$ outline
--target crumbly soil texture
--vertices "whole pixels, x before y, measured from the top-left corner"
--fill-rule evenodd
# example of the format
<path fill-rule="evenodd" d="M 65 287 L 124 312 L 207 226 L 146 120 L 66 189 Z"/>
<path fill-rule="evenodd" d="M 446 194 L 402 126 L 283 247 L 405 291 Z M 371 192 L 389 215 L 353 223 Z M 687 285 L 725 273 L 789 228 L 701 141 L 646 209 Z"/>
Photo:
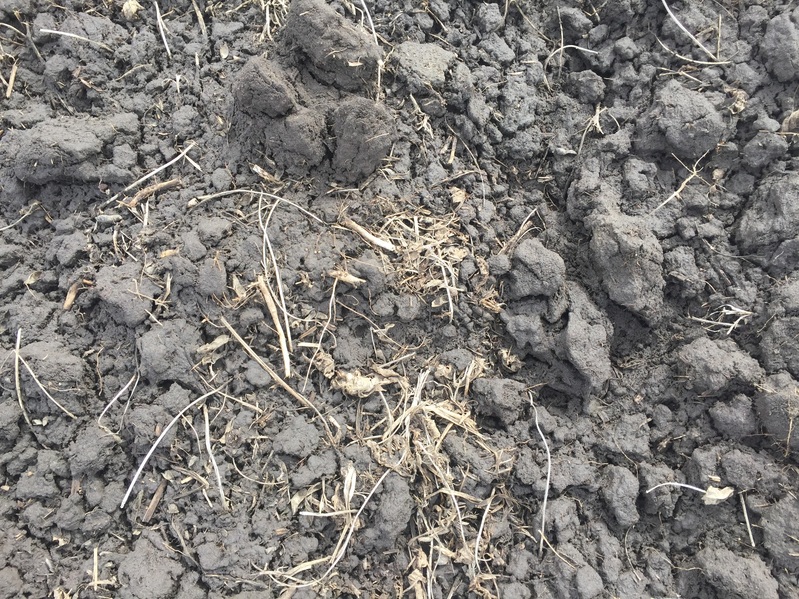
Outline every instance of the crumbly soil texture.
<path fill-rule="evenodd" d="M 0 346 L 0 598 L 494 598 L 786 598 L 799 596 L 799 150 L 799 12 L 794 3 L 763 0 L 470 1 L 161 0 L 157 2 L 0 0 Z"/>

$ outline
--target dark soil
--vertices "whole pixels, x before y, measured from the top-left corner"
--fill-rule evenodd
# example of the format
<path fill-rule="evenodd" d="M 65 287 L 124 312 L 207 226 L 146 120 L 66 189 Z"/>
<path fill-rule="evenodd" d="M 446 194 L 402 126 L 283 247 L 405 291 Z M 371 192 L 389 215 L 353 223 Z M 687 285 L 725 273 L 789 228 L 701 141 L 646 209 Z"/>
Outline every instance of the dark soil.
<path fill-rule="evenodd" d="M 799 387 L 799 11 L 792 2 L 701 0 L 648 1 L 369 2 L 374 35 L 360 2 L 314 0 L 222 2 L 161 0 L 155 3 L 0 0 L 0 73 L 5 96 L 0 113 L 0 342 L 3 348 L 0 426 L 0 598 L 504 597 L 509 599 L 623 597 L 786 598 L 799 596 L 798 432 Z"/>

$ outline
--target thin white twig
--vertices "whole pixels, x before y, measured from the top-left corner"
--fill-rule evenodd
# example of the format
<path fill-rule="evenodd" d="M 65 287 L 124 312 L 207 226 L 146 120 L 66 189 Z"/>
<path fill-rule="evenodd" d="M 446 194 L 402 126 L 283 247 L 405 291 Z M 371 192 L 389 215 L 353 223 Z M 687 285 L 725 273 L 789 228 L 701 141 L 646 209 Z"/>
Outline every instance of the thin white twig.
<path fill-rule="evenodd" d="M 134 389 L 130 392 L 132 396 L 138 383 L 139 377 L 138 370 L 126 384 L 112 399 L 105 407 L 98 417 L 97 421 L 98 427 L 108 430 L 105 426 L 100 423 L 103 417 L 112 406 L 125 392 L 135 381 Z"/>
<path fill-rule="evenodd" d="M 328 318 L 326 321 L 320 334 L 319 340 L 308 367 L 304 380 L 302 389 L 304 393 L 307 386 L 312 368 L 318 355 L 322 350 L 322 344 L 325 336 L 335 317 L 335 298 L 338 279 L 334 279 L 328 307 Z"/>
<path fill-rule="evenodd" d="M 689 32 L 687 28 L 680 22 L 671 10 L 666 1 L 667 0 L 662 0 L 662 4 L 663 4 L 667 12 L 672 19 L 679 28 L 695 43 L 712 59 L 716 62 L 720 59 L 712 54 L 693 34 Z"/>
<path fill-rule="evenodd" d="M 221 390 L 221 386 L 208 392 L 191 402 L 179 412 L 165 428 L 153 444 L 143 459 L 134 476 L 120 504 L 120 509 L 124 508 L 135 485 L 142 473 L 144 468 L 152 455 L 160 443 L 175 424 L 186 412 L 207 398 Z"/>
<path fill-rule="evenodd" d="M 548 498 L 551 476 L 551 453 L 546 439 L 541 430 L 539 423 L 537 409 L 534 403 L 532 393 L 528 391 L 529 400 L 534 411 L 535 423 L 536 428 L 545 448 L 547 459 L 547 470 L 546 483 L 542 505 L 539 550 L 539 556 L 543 555 L 543 547 L 545 535 L 545 523 L 546 509 Z"/>
<path fill-rule="evenodd" d="M 371 29 L 372 35 L 379 54 L 381 51 L 375 27 L 370 13 L 366 4 L 365 0 L 361 0 L 361 4 Z M 382 73 L 384 66 L 382 58 L 378 57 L 377 89 L 376 95 L 376 99 L 380 100 L 380 92 L 382 80 Z"/>
<path fill-rule="evenodd" d="M 744 493 L 742 491 L 739 496 L 741 503 L 747 529 L 750 542 L 752 547 L 756 549 L 756 544 L 754 540 L 751 526 L 748 514 L 748 510 L 745 501 Z"/>
<path fill-rule="evenodd" d="M 18 357 L 19 360 L 29 373 L 38 387 L 45 395 L 49 399 L 68 416 L 74 420 L 78 418 L 73 414 L 50 394 L 39 380 L 32 368 L 20 354 Z"/>
<path fill-rule="evenodd" d="M 159 31 L 163 42 L 165 46 L 168 57 L 171 61 L 172 56 L 166 37 L 165 27 L 157 1 L 154 1 L 154 4 L 156 12 L 156 18 Z"/>
<path fill-rule="evenodd" d="M 106 206 L 119 198 L 121 195 L 143 183 L 162 171 L 174 164 L 183 158 L 187 156 L 188 152 L 196 145 L 193 141 L 188 144 L 186 148 L 182 151 L 174 158 L 168 162 L 152 171 L 129 185 L 120 192 L 110 198 L 105 202 L 104 206 Z"/>
<path fill-rule="evenodd" d="M 212 450 L 211 443 L 210 425 L 209 421 L 207 405 L 203 405 L 203 412 L 205 428 L 205 444 L 215 475 L 220 496 L 224 510 L 228 512 L 228 502 L 223 489 L 222 481 L 218 465 Z"/>
<path fill-rule="evenodd" d="M 111 53 L 114 53 L 114 49 L 102 42 L 95 41 L 83 36 L 66 32 L 48 29 L 40 29 L 39 32 L 45 34 L 59 35 L 65 37 L 87 42 L 98 46 Z"/>
<path fill-rule="evenodd" d="M 337 556 L 335 556 L 329 567 L 319 580 L 323 580 L 330 574 L 341 559 L 343 558 L 352 536 L 357 527 L 358 520 L 377 489 L 391 471 L 389 470 L 383 473 L 369 493 L 364 499 L 363 503 L 355 515 L 351 523 L 344 542 Z M 302 586 L 308 586 L 315 583 L 309 583 Z"/>
<path fill-rule="evenodd" d="M 495 489 L 492 489 L 491 494 L 487 500 L 485 509 L 482 516 L 475 543 L 474 560 L 479 573 L 480 570 L 480 556 L 479 549 L 485 525 L 493 499 L 495 495 Z"/>
<path fill-rule="evenodd" d="M 40 204 L 38 201 L 35 201 L 28 209 L 22 216 L 15 221 L 10 224 L 0 228 L 0 232 L 7 230 L 12 228 L 21 222 L 26 218 L 31 215 Z"/>
<path fill-rule="evenodd" d="M 267 216 L 266 220 L 261 223 L 263 234 L 263 238 L 266 243 L 274 272 L 283 317 L 288 351 L 293 351 L 293 342 L 289 322 L 289 317 L 279 268 L 271 242 L 267 233 L 267 229 L 271 220 L 272 215 L 277 207 L 281 200 L 276 200 Z M 267 276 L 267 268 L 266 257 L 262 256 L 264 275 Z M 261 221 L 261 213 L 260 208 L 261 198 L 259 198 L 259 224 Z"/>
<path fill-rule="evenodd" d="M 29 427 L 33 430 L 33 425 L 24 402 L 21 385 L 19 364 L 21 359 L 20 351 L 21 337 L 21 329 L 18 329 L 16 338 L 14 370 L 17 399 L 25 420 Z"/>
<path fill-rule="evenodd" d="M 296 208 L 309 217 L 323 225 L 327 225 L 327 223 L 311 212 L 294 202 L 273 194 L 266 192 L 244 188 L 240 188 L 216 193 L 198 196 L 189 201 L 188 208 L 195 208 L 200 204 L 209 200 L 237 194 L 251 194 L 272 199 L 278 201 L 284 202 Z"/>
<path fill-rule="evenodd" d="M 392 252 L 396 252 L 396 246 L 391 242 L 373 234 L 362 226 L 348 217 L 343 217 L 340 222 L 340 224 L 361 236 L 366 241 L 385 250 Z"/>
<path fill-rule="evenodd" d="M 665 486 L 673 486 L 685 488 L 698 492 L 704 495 L 707 493 L 707 490 L 691 485 L 683 483 L 673 482 L 664 482 L 653 487 L 649 489 L 644 493 L 648 494 L 658 488 Z"/>

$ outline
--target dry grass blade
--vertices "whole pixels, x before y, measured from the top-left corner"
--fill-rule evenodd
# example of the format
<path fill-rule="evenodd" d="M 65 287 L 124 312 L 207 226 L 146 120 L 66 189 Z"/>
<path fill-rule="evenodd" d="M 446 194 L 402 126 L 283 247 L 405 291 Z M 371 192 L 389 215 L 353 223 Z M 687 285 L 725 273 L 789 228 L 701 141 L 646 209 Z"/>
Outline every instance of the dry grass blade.
<path fill-rule="evenodd" d="M 162 440 L 177 422 L 186 412 L 206 399 L 221 390 L 221 386 L 204 394 L 191 402 L 178 413 L 163 430 L 143 459 L 134 476 L 120 504 L 120 508 L 124 508 L 136 483 L 141 475 L 144 468 Z"/>
<path fill-rule="evenodd" d="M 695 178 L 703 179 L 699 175 L 703 168 L 699 168 L 699 164 L 707 155 L 711 151 L 707 151 L 694 163 L 692 167 L 689 167 L 673 154 L 672 155 L 685 169 L 689 171 L 689 175 L 682 182 L 676 191 L 674 192 L 656 207 L 651 213 L 652 214 L 658 211 L 674 199 L 679 197 L 689 183 Z"/>
<path fill-rule="evenodd" d="M 687 29 L 677 18 L 672 11 L 665 0 L 661 0 L 669 16 L 679 28 L 681 30 L 708 56 L 714 61 L 718 61 L 720 59 L 709 50 L 691 33 Z"/>
<path fill-rule="evenodd" d="M 100 428 L 113 435 L 116 434 L 108 429 L 108 428 L 101 423 L 103 417 L 113 405 L 127 390 L 133 384 L 133 388 L 129 396 L 129 402 L 135 390 L 139 380 L 139 373 L 137 371 L 126 384 L 111 400 L 105 407 L 99 416 L 98 415 L 97 423 Z M 125 412 L 127 409 L 127 403 L 126 405 Z"/>
<path fill-rule="evenodd" d="M 117 200 L 121 195 L 138 186 L 177 162 L 184 158 L 187 158 L 188 152 L 196 145 L 195 142 L 190 142 L 176 157 L 137 180 L 129 185 L 120 192 L 111 197 L 104 203 L 104 207 Z"/>
<path fill-rule="evenodd" d="M 748 535 L 752 548 L 756 548 L 756 544 L 753 535 L 745 499 L 744 492 L 741 492 L 739 495 L 743 512 L 747 529 Z"/>
<path fill-rule="evenodd" d="M 545 537 L 546 511 L 551 477 L 551 456 L 549 447 L 546 439 L 541 430 L 538 418 L 537 409 L 533 400 L 532 392 L 528 392 L 530 403 L 534 410 L 535 424 L 537 430 L 545 449 L 547 458 L 547 469 L 546 482 L 542 504 L 541 517 L 541 522 L 539 548 L 539 555 L 543 555 L 543 548 Z"/>
<path fill-rule="evenodd" d="M 201 10 L 196 1 L 197 0 L 192 0 L 192 5 L 199 24 L 204 38 L 208 39 L 208 33 L 207 28 L 204 17 Z"/>
<path fill-rule="evenodd" d="M 28 372 L 36 384 L 46 397 L 51 401 L 69 417 L 74 420 L 78 418 L 51 395 L 40 381 L 27 361 L 19 355 L 18 349 L 16 351 L 16 360 L 22 364 Z"/>
<path fill-rule="evenodd" d="M 395 252 L 396 248 L 393 243 L 377 236 L 373 234 L 363 227 L 348 217 L 342 217 L 340 221 L 341 225 L 351 230 L 359 235 L 365 240 L 373 245 L 390 252 Z"/>
<path fill-rule="evenodd" d="M 326 420 L 319 410 L 315 405 L 285 382 L 273 368 L 267 364 L 235 330 L 225 318 L 221 316 L 221 322 L 228 330 L 245 351 L 251 357 L 269 374 L 276 383 L 304 406 L 312 410 L 320 420 L 325 429 L 326 434 L 333 447 L 337 442 L 336 437 L 332 432 Z"/>
<path fill-rule="evenodd" d="M 162 18 L 161 12 L 158 3 L 154 1 L 154 8 L 155 6 L 157 24 L 163 43 L 166 49 L 167 55 L 170 60 L 172 59 L 172 55 L 167 41 L 166 34 L 166 28 Z"/>
<path fill-rule="evenodd" d="M 31 429 L 33 429 L 33 425 L 24 402 L 21 385 L 20 374 L 20 362 L 21 358 L 20 354 L 21 332 L 20 328 L 17 332 L 15 349 L 14 356 L 15 354 L 14 368 L 16 393 L 19 406 L 26 422 Z"/>
<path fill-rule="evenodd" d="M 287 337 L 283 329 L 272 292 L 267 285 L 263 277 L 260 274 L 257 278 L 257 286 L 266 305 L 274 324 L 277 333 L 282 356 L 283 357 L 284 375 L 287 379 L 291 374 L 291 365 Z"/>
<path fill-rule="evenodd" d="M 5 94 L 5 97 L 7 100 L 11 98 L 18 68 L 18 64 L 16 60 L 12 63 L 11 72 L 9 76 Z"/>
<path fill-rule="evenodd" d="M 375 27 L 370 13 L 366 4 L 365 0 L 361 0 L 361 6 L 369 24 L 375 45 L 380 52 L 380 47 Z M 380 92 L 382 81 L 382 74 L 384 67 L 384 62 L 381 57 L 378 61 L 376 101 L 380 99 Z"/>
<path fill-rule="evenodd" d="M 224 510 L 229 511 L 228 501 L 225 495 L 221 477 L 218 465 L 212 450 L 211 441 L 210 426 L 207 405 L 203 405 L 203 411 L 205 430 L 205 444 L 213 469 L 217 483 L 218 489 Z"/>
<path fill-rule="evenodd" d="M 8 225 L 0 228 L 0 232 L 8 230 L 12 228 L 21 222 L 26 218 L 32 214 L 40 205 L 40 202 L 36 201 L 16 220 Z"/>
<path fill-rule="evenodd" d="M 266 571 L 262 573 L 269 576 L 280 584 L 295 589 L 313 586 L 325 580 L 334 570 L 345 554 L 354 533 L 358 526 L 358 522 L 363 512 L 374 494 L 392 470 L 386 470 L 377 481 L 364 499 L 362 504 L 346 528 L 339 540 L 332 554 L 327 558 L 316 559 L 299 565 L 286 572 L 276 571 Z M 329 566 L 321 576 L 312 580 L 301 580 L 296 578 L 296 574 L 310 569 L 330 560 Z M 288 579 L 291 583 L 283 582 Z"/>
<path fill-rule="evenodd" d="M 114 49 L 104 43 L 100 42 L 75 34 L 48 29 L 40 29 L 39 32 L 45 34 L 59 35 L 60 36 L 74 39 L 96 45 L 101 48 L 113 54 L 114 53 Z"/>
<path fill-rule="evenodd" d="M 267 231 L 272 216 L 280 201 L 276 200 L 272 206 L 266 219 L 262 220 L 262 198 L 259 196 L 259 202 L 258 215 L 259 225 L 262 231 L 262 265 L 267 284 L 269 280 L 268 273 L 268 265 L 265 248 L 267 249 L 270 259 L 278 292 L 277 296 L 280 302 L 279 306 L 282 310 L 284 323 L 283 328 L 283 332 L 285 336 L 284 341 L 286 345 L 286 349 L 284 355 L 284 360 L 288 360 L 288 352 L 293 351 L 293 344 L 288 312 L 280 274 L 280 269 Z M 277 318 L 273 317 L 280 335 L 280 326 Z M 275 294 L 270 289 L 271 294 L 274 298 Z M 286 375 L 288 377 L 289 369 Z"/>
<path fill-rule="evenodd" d="M 304 391 L 310 377 L 311 370 L 315 363 L 317 358 L 322 351 L 324 338 L 333 322 L 335 318 L 336 294 L 338 279 L 334 279 L 331 292 L 331 296 L 328 307 L 328 317 L 323 327 L 307 370 L 303 385 L 303 389 Z"/>
<path fill-rule="evenodd" d="M 490 512 L 490 508 L 495 495 L 495 489 L 492 489 L 491 494 L 486 502 L 486 505 L 482 516 L 475 543 L 474 558 L 475 563 L 479 572 L 480 568 L 480 546 L 487 518 Z"/>

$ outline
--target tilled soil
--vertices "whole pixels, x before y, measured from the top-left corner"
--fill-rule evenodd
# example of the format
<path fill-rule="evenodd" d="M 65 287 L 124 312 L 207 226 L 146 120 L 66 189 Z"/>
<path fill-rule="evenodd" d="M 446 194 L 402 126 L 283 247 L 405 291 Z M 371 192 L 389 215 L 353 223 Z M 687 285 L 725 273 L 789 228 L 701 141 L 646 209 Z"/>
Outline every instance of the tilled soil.
<path fill-rule="evenodd" d="M 370 4 L 309 0 L 110 2 L 0 0 L 0 73 L 5 94 L 0 115 L 0 342 L 3 348 L 0 418 L 0 598 L 504 597 L 509 599 L 623 597 L 786 598 L 799 596 L 799 504 L 797 484 L 799 393 L 799 106 L 799 8 L 772 0 L 643 2 L 394 0 Z"/>

